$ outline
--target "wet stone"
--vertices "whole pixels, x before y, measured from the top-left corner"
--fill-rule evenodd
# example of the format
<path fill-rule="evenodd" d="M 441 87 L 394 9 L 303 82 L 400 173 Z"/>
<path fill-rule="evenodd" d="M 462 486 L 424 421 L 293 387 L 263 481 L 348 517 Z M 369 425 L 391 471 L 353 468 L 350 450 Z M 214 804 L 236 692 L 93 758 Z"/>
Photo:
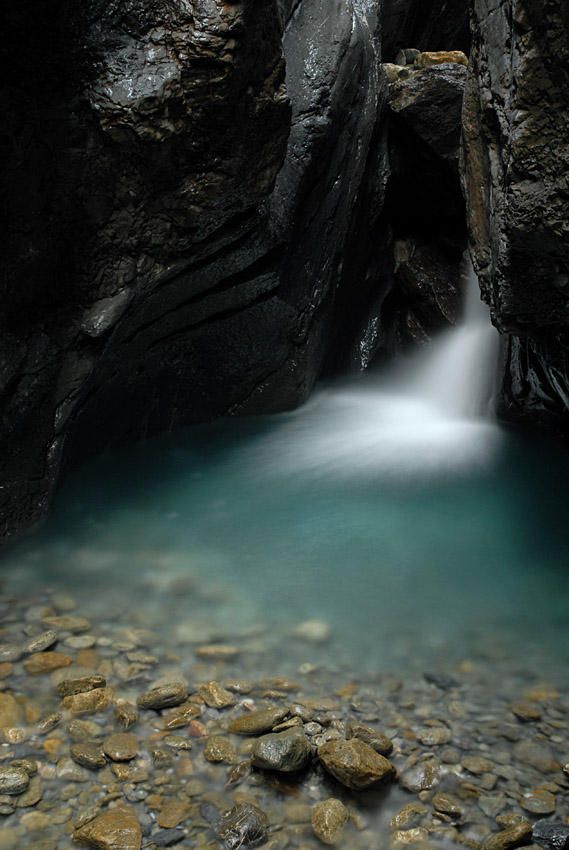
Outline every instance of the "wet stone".
<path fill-rule="evenodd" d="M 236 718 L 230 723 L 228 728 L 230 732 L 245 735 L 255 735 L 269 732 L 277 725 L 282 722 L 289 713 L 287 709 L 283 708 L 277 709 L 269 709 L 247 713 Z"/>
<path fill-rule="evenodd" d="M 136 737 L 128 733 L 124 732 L 114 734 L 104 740 L 103 745 L 103 750 L 106 755 L 115 762 L 120 761 L 130 761 L 136 757 L 138 750 L 138 743 Z"/>
<path fill-rule="evenodd" d="M 495 766 L 494 763 L 487 759 L 476 756 L 463 758 L 461 763 L 463 768 L 474 775 L 480 775 L 493 770 Z"/>
<path fill-rule="evenodd" d="M 39 776 L 32 776 L 28 789 L 17 798 L 17 807 L 20 808 L 36 806 L 43 796 L 43 790 Z"/>
<path fill-rule="evenodd" d="M 551 814 L 555 812 L 556 804 L 556 798 L 554 794 L 546 790 L 539 789 L 523 795 L 520 801 L 520 805 L 526 810 L 535 814 Z"/>
<path fill-rule="evenodd" d="M 78 715 L 95 713 L 100 710 L 105 708 L 111 703 L 112 697 L 112 690 L 109 688 L 98 688 L 91 691 L 64 697 L 62 701 L 63 707 Z"/>
<path fill-rule="evenodd" d="M 0 728 L 11 727 L 17 726 L 20 722 L 22 718 L 22 711 L 21 707 L 16 700 L 11 694 L 4 693 L 0 693 Z"/>
<path fill-rule="evenodd" d="M 256 806 L 248 803 L 240 803 L 221 816 L 218 831 L 219 836 L 229 850 L 236 850 L 243 845 L 254 847 L 266 841 L 268 836 L 268 819 L 264 812 Z"/>
<path fill-rule="evenodd" d="M 441 690 L 449 690 L 457 685 L 456 680 L 450 675 L 444 673 L 426 672 L 423 675 L 424 679 L 429 683 L 434 685 Z"/>
<path fill-rule="evenodd" d="M 197 689 L 200 696 L 209 707 L 218 708 L 222 708 L 227 707 L 233 703 L 233 694 L 223 688 L 219 683 L 213 681 L 202 685 Z"/>
<path fill-rule="evenodd" d="M 56 684 L 55 689 L 57 694 L 61 697 L 73 695 L 81 693 L 86 693 L 97 688 L 102 688 L 106 686 L 106 680 L 103 676 L 93 675 L 94 676 L 65 679 Z"/>
<path fill-rule="evenodd" d="M 494 835 L 487 839 L 484 845 L 484 850 L 508 850 L 508 848 L 514 848 L 532 843 L 532 827 L 527 823 L 521 823 L 510 827 Z"/>
<path fill-rule="evenodd" d="M 458 798 L 448 793 L 439 792 L 434 795 L 432 801 L 433 808 L 437 811 L 454 817 L 461 816 L 463 813 L 463 809 Z"/>
<path fill-rule="evenodd" d="M 136 724 L 139 718 L 139 713 L 136 707 L 132 704 L 125 701 L 117 703 L 114 710 L 114 715 L 115 723 L 125 729 L 127 729 Z"/>
<path fill-rule="evenodd" d="M 142 831 L 140 823 L 133 810 L 125 806 L 121 806 L 103 813 L 74 831 L 73 838 L 77 844 L 86 844 L 99 850 L 140 850 L 142 842 Z"/>
<path fill-rule="evenodd" d="M 363 741 L 374 749 L 375 751 L 384 756 L 389 756 L 393 750 L 393 743 L 387 736 L 372 728 L 356 721 L 351 721 L 346 728 L 346 739 L 356 738 Z"/>
<path fill-rule="evenodd" d="M 22 766 L 12 765 L 8 764 L 0 767 L 0 795 L 17 795 L 21 794 L 27 790 L 30 784 L 30 777 L 27 771 Z"/>
<path fill-rule="evenodd" d="M 330 798 L 315 805 L 311 817 L 311 823 L 314 833 L 324 844 L 331 845 L 335 845 L 341 841 L 349 816 L 348 811 L 344 804 L 339 800 L 334 798 Z"/>
<path fill-rule="evenodd" d="M 106 766 L 107 762 L 100 746 L 93 743 L 86 742 L 82 743 L 77 743 L 71 746 L 70 751 L 70 756 L 75 763 L 92 770 L 97 770 Z"/>
<path fill-rule="evenodd" d="M 210 762 L 225 762 L 231 764 L 235 759 L 235 751 L 233 745 L 229 739 L 223 736 L 212 735 L 208 737 L 204 751 L 205 758 Z"/>
<path fill-rule="evenodd" d="M 396 775 L 395 766 L 365 743 L 357 739 L 329 741 L 318 749 L 318 756 L 326 769 L 341 783 L 354 790 L 361 790 L 376 784 L 392 781 Z"/>
<path fill-rule="evenodd" d="M 542 773 L 550 773 L 555 772 L 560 769 L 561 765 L 554 759 L 550 748 L 547 744 L 528 741 L 521 741 L 514 746 L 514 757 L 523 764 L 529 765 Z"/>
<path fill-rule="evenodd" d="M 410 829 L 394 831 L 392 835 L 392 846 L 403 846 L 419 844 L 428 840 L 428 834 L 427 830 L 421 827 L 410 828 Z"/>
<path fill-rule="evenodd" d="M 170 683 L 152 689 L 137 698 L 137 705 L 141 708 L 158 710 L 178 705 L 185 701 L 188 695 L 187 686 L 183 683 Z"/>
<path fill-rule="evenodd" d="M 62 719 L 62 714 L 53 714 L 39 721 L 36 727 L 37 735 L 44 735 L 48 733 L 60 723 Z"/>
<path fill-rule="evenodd" d="M 231 692 L 246 695 L 252 692 L 255 686 L 253 681 L 242 679 L 233 679 L 229 680 L 224 680 L 223 687 L 227 690 Z"/>
<path fill-rule="evenodd" d="M 71 657 L 61 653 L 50 651 L 34 653 L 24 660 L 23 665 L 26 671 L 30 674 L 34 675 L 50 673 L 54 670 L 71 665 L 72 661 Z"/>
<path fill-rule="evenodd" d="M 48 630 L 38 636 L 31 639 L 24 644 L 24 652 L 30 654 L 46 650 L 57 642 L 58 638 L 57 632 L 53 630 Z"/>
<path fill-rule="evenodd" d="M 312 752 L 311 744 L 301 728 L 294 728 L 280 733 L 270 733 L 255 740 L 251 753 L 251 758 L 253 766 L 258 768 L 286 772 L 292 772 L 303 769 L 310 760 Z"/>
<path fill-rule="evenodd" d="M 533 839 L 535 843 L 547 850 L 568 850 L 569 846 L 569 824 L 560 822 L 540 820 L 534 825 L 533 832 Z"/>
<path fill-rule="evenodd" d="M 20 648 L 13 644 L 7 643 L 0 643 L 0 663 L 10 662 L 14 662 L 19 660 L 22 656 L 22 652 Z"/>
<path fill-rule="evenodd" d="M 429 760 L 419 761 L 403 769 L 401 773 L 401 783 L 404 788 L 410 791 L 417 792 L 424 790 L 429 790 L 439 785 L 441 774 L 439 759 L 427 759 Z"/>
<path fill-rule="evenodd" d="M 191 704 L 186 704 L 168 711 L 163 714 L 161 729 L 165 731 L 176 729 L 189 725 L 190 722 L 201 714 L 199 706 Z"/>
<path fill-rule="evenodd" d="M 174 829 L 165 829 L 151 834 L 150 839 L 150 846 L 153 846 L 157 848 L 163 848 L 170 847 L 181 841 L 186 837 L 186 833 L 184 830 Z"/>
<path fill-rule="evenodd" d="M 159 814 L 157 820 L 158 825 L 163 828 L 175 828 L 188 819 L 191 813 L 191 808 L 189 804 L 182 801 L 175 800 L 164 805 Z"/>
<path fill-rule="evenodd" d="M 523 722 L 528 722 L 540 720 L 541 712 L 534 707 L 524 703 L 517 702 L 512 704 L 511 709 L 516 717 Z"/>
<path fill-rule="evenodd" d="M 219 644 L 211 644 L 213 645 L 202 646 L 196 649 L 196 656 L 202 659 L 217 661 L 230 661 L 236 659 L 240 653 L 239 647 Z"/>
<path fill-rule="evenodd" d="M 417 739 L 425 746 L 435 746 L 449 743 L 451 739 L 451 731 L 445 727 L 429 727 L 418 730 L 416 734 Z"/>
<path fill-rule="evenodd" d="M 401 830 L 410 828 L 417 825 L 421 819 L 429 810 L 427 805 L 420 803 L 409 803 L 391 818 L 389 825 L 393 830 Z"/>
<path fill-rule="evenodd" d="M 78 633 L 87 631 L 91 628 L 91 624 L 89 620 L 83 617 L 71 616 L 49 616 L 43 618 L 43 624 L 49 628 L 58 631 L 68 631 L 74 633 Z"/>

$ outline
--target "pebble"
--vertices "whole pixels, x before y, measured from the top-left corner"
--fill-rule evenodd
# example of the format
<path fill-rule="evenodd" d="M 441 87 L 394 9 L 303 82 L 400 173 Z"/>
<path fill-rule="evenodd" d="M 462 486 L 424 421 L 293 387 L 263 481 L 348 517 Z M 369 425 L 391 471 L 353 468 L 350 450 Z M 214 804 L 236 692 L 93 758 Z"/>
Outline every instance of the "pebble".
<path fill-rule="evenodd" d="M 449 690 L 457 685 L 456 679 L 449 674 L 433 672 L 425 672 L 423 675 L 424 679 L 429 683 L 434 685 L 441 690 Z"/>
<path fill-rule="evenodd" d="M 560 822 L 540 820 L 533 826 L 533 840 L 540 846 L 548 850 L 568 850 L 569 846 L 569 824 Z"/>
<path fill-rule="evenodd" d="M 245 844 L 255 846 L 266 841 L 268 834 L 269 821 L 265 813 L 255 805 L 248 803 L 239 803 L 229 811 L 222 815 L 218 831 L 218 835 L 225 843 L 228 850 L 236 850 Z"/>
<path fill-rule="evenodd" d="M 53 630 L 48 630 L 38 636 L 27 641 L 24 647 L 24 651 L 26 654 L 30 654 L 48 649 L 51 646 L 57 642 L 58 638 L 57 632 Z"/>
<path fill-rule="evenodd" d="M 252 735 L 261 734 L 269 732 L 277 725 L 283 721 L 288 714 L 288 709 L 284 708 L 279 708 L 275 709 L 268 709 L 256 711 L 241 715 L 233 720 L 228 727 L 229 732 L 245 735 Z"/>
<path fill-rule="evenodd" d="M 135 758 L 138 752 L 138 745 L 137 738 L 129 733 L 123 732 L 114 734 L 104 740 L 102 747 L 104 753 L 111 759 L 116 762 L 125 761 L 129 761 Z"/>
<path fill-rule="evenodd" d="M 175 683 L 175 682 L 156 687 L 138 697 L 136 702 L 140 708 L 157 710 L 178 705 L 185 701 L 188 695 L 187 685 L 183 683 Z"/>
<path fill-rule="evenodd" d="M 204 751 L 205 758 L 210 762 L 225 762 L 229 764 L 233 763 L 235 759 L 235 751 L 232 743 L 227 737 L 216 735 L 212 735 L 208 737 Z"/>
<path fill-rule="evenodd" d="M 487 839 L 484 845 L 484 850 L 504 850 L 530 844 L 532 840 L 532 827 L 527 823 L 521 823 L 510 827 L 494 835 Z"/>
<path fill-rule="evenodd" d="M 393 742 L 385 735 L 370 727 L 356 721 L 351 721 L 346 728 L 346 739 L 357 738 L 363 741 L 373 748 L 375 751 L 384 756 L 389 756 L 393 750 Z"/>
<path fill-rule="evenodd" d="M 451 731 L 445 727 L 429 727 L 418 730 L 416 734 L 417 739 L 425 746 L 433 746 L 450 743 L 451 738 Z"/>
<path fill-rule="evenodd" d="M 22 718 L 22 708 L 16 700 L 11 694 L 4 693 L 0 693 L 0 728 L 11 727 L 17 726 L 20 722 Z"/>
<path fill-rule="evenodd" d="M 482 757 L 474 756 L 463 758 L 461 762 L 462 767 L 469 772 L 475 775 L 479 775 L 491 771 L 495 767 L 494 763 L 489 760 Z"/>
<path fill-rule="evenodd" d="M 115 723 L 125 729 L 127 729 L 136 724 L 139 718 L 139 713 L 137 708 L 132 704 L 126 701 L 117 701 L 114 711 L 114 715 Z"/>
<path fill-rule="evenodd" d="M 541 743 L 530 741 L 521 741 L 514 746 L 514 757 L 523 764 L 529 765 L 542 773 L 553 773 L 560 769 L 561 765 L 554 759 L 550 747 L 545 743 Z"/>
<path fill-rule="evenodd" d="M 97 770 L 106 766 L 107 762 L 100 746 L 96 744 L 87 742 L 75 743 L 70 748 L 70 756 L 73 761 L 83 767 L 93 770 Z"/>
<path fill-rule="evenodd" d="M 157 819 L 157 822 L 160 827 L 169 829 L 177 827 L 186 820 L 190 815 L 192 810 L 189 804 L 182 801 L 173 801 L 164 805 L 161 809 Z"/>
<path fill-rule="evenodd" d="M 170 730 L 187 726 L 190 722 L 201 714 L 199 706 L 191 704 L 186 704 L 163 713 L 163 721 L 161 725 L 161 730 Z"/>
<path fill-rule="evenodd" d="M 56 684 L 55 689 L 58 695 L 62 697 L 88 692 L 97 688 L 102 688 L 106 686 L 106 680 L 103 676 L 93 675 L 94 676 L 64 679 Z"/>
<path fill-rule="evenodd" d="M 62 703 L 64 708 L 68 709 L 72 713 L 78 715 L 95 713 L 100 710 L 107 707 L 111 702 L 113 693 L 111 688 L 99 688 L 86 692 L 68 696 L 63 698 Z"/>
<path fill-rule="evenodd" d="M 427 813 L 429 809 L 427 805 L 413 802 L 408 804 L 392 817 L 389 823 L 390 829 L 398 830 L 407 829 L 417 824 L 423 816 Z"/>
<path fill-rule="evenodd" d="M 296 727 L 280 733 L 271 733 L 255 739 L 251 752 L 251 761 L 253 766 L 258 768 L 286 772 L 292 772 L 303 769 L 311 759 L 312 749 L 311 744 L 301 728 Z"/>
<path fill-rule="evenodd" d="M 403 787 L 409 791 L 418 792 L 424 790 L 429 790 L 435 787 L 439 784 L 441 776 L 440 762 L 435 758 L 416 762 L 407 766 L 402 770 L 400 780 Z"/>
<path fill-rule="evenodd" d="M 353 739 L 347 740 L 330 741 L 318 748 L 318 756 L 326 769 L 341 783 L 354 790 L 361 790 L 376 784 L 392 781 L 396 775 L 396 770 L 394 765 L 361 740 Z"/>
<path fill-rule="evenodd" d="M 218 644 L 213 644 L 211 645 L 202 646 L 196 649 L 196 655 L 200 658 L 215 661 L 230 661 L 235 659 L 240 655 L 240 651 L 238 647 L 234 646 Z"/>
<path fill-rule="evenodd" d="M 392 844 L 395 846 L 403 846 L 421 843 L 427 841 L 428 837 L 428 833 L 427 830 L 421 827 L 417 827 L 404 830 L 399 830 L 392 833 Z"/>
<path fill-rule="evenodd" d="M 232 704 L 234 697 L 232 693 L 226 690 L 217 682 L 214 681 L 200 685 L 198 689 L 199 694 L 208 707 L 221 708 L 227 707 Z"/>
<path fill-rule="evenodd" d="M 541 715 L 540 711 L 533 707 L 519 702 L 512 704 L 511 709 L 516 717 L 523 722 L 536 721 L 540 719 Z"/>
<path fill-rule="evenodd" d="M 73 838 L 76 843 L 89 845 L 100 850 L 140 850 L 142 842 L 142 831 L 140 823 L 131 807 L 121 806 L 105 812 L 74 831 Z"/>
<path fill-rule="evenodd" d="M 26 671 L 30 674 L 35 675 L 39 674 L 50 673 L 54 670 L 71 665 L 72 661 L 71 657 L 62 653 L 51 651 L 34 653 L 24 660 L 23 665 Z"/>
<path fill-rule="evenodd" d="M 0 794 L 15 795 L 21 794 L 27 790 L 30 784 L 30 777 L 27 771 L 21 766 L 8 764 L 0 767 Z"/>
<path fill-rule="evenodd" d="M 9 662 L 14 662 L 19 660 L 22 656 L 22 652 L 20 648 L 13 644 L 7 643 L 2 643 L 0 646 L 0 663 Z"/>
<path fill-rule="evenodd" d="M 432 797 L 432 805 L 436 811 L 455 817 L 460 817 L 463 813 L 463 809 L 458 798 L 449 793 L 439 792 Z"/>
<path fill-rule="evenodd" d="M 329 798 L 315 805 L 312 812 L 311 821 L 312 828 L 315 834 L 324 844 L 331 845 L 335 845 L 341 841 L 349 816 L 347 808 L 340 800 L 333 798 Z"/>
<path fill-rule="evenodd" d="M 551 814 L 555 812 L 556 804 L 556 798 L 554 794 L 546 790 L 539 789 L 525 794 L 520 801 L 520 805 L 526 810 L 535 814 Z"/>
<path fill-rule="evenodd" d="M 65 646 L 75 649 L 87 649 L 93 647 L 97 642 L 96 636 L 84 634 L 85 635 L 72 635 L 66 638 L 63 642 Z"/>
<path fill-rule="evenodd" d="M 43 624 L 51 629 L 62 631 L 67 631 L 75 633 L 85 632 L 91 629 L 91 624 L 89 620 L 83 617 L 73 616 L 49 616 L 43 618 Z"/>

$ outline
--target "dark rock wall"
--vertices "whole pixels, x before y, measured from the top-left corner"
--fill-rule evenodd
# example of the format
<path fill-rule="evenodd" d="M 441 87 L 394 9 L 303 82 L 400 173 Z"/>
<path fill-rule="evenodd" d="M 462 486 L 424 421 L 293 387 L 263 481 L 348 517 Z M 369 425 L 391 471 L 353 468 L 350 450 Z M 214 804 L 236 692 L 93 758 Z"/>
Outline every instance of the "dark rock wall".
<path fill-rule="evenodd" d="M 569 149 L 567 142 L 567 117 L 569 106 L 569 6 L 565 3 L 534 3 L 529 0 L 472 0 L 473 41 L 463 116 L 465 183 L 474 264 L 497 327 L 508 336 L 501 407 L 502 415 L 521 422 L 566 428 L 569 393 L 567 353 L 569 349 Z"/>
<path fill-rule="evenodd" d="M 2 53 L 7 72 L 0 143 L 5 184 L 1 216 L 3 239 L 0 399 L 1 508 L 4 534 L 41 515 L 49 503 L 61 469 L 115 443 L 228 413 L 276 410 L 296 405 L 307 395 L 333 350 L 345 348 L 343 359 L 350 359 L 347 328 L 360 328 L 371 301 L 382 302 L 376 285 L 389 237 L 380 215 L 387 171 L 381 70 L 375 1 L 303 0 L 299 3 L 258 0 L 232 4 L 217 0 L 189 4 L 184 0 L 62 0 L 56 8 L 40 1 L 6 0 Z M 35 21 L 29 53 L 20 49 L 31 18 Z M 347 256 L 357 261 L 356 273 L 345 265 Z"/>

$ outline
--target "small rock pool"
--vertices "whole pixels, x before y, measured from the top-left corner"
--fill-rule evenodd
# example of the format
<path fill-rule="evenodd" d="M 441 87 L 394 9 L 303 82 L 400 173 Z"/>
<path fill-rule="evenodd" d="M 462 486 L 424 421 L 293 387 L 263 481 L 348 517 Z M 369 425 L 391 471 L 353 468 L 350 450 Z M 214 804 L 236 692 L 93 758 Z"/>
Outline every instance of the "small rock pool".
<path fill-rule="evenodd" d="M 322 388 L 302 410 L 276 417 L 219 422 L 169 435 L 98 458 L 68 477 L 46 522 L 3 552 L 0 648 L 0 769 L 22 770 L 19 760 L 31 760 L 29 786 L 3 794 L 0 774 L 0 809 L 5 825 L 0 850 L 72 848 L 72 837 L 88 846 L 113 847 L 113 813 L 132 826 L 123 847 L 217 848 L 245 845 L 307 850 L 323 845 L 317 818 L 331 797 L 346 807 L 333 840 L 343 848 L 379 848 L 405 845 L 478 848 L 494 835 L 516 827 L 526 844 L 540 819 L 563 823 L 569 815 L 568 783 L 562 768 L 569 761 L 568 596 L 569 528 L 566 503 L 569 457 L 562 445 L 487 422 L 441 416 L 423 399 L 401 396 L 369 380 Z M 346 737 L 348 724 L 362 724 L 391 740 L 392 775 L 368 789 L 356 790 L 327 770 L 318 750 Z M 270 709 L 278 711 L 277 735 L 303 726 L 313 760 L 299 772 L 260 769 L 249 763 L 255 739 L 227 731 L 237 715 Z M 182 723 L 168 726 L 168 713 L 183 709 L 135 707 L 144 692 L 173 683 L 184 686 L 188 709 Z M 227 832 L 227 811 L 240 804 L 257 806 L 263 815 L 254 835 Z M 77 710 L 65 681 L 92 680 L 85 693 L 100 691 L 107 690 Z M 110 737 L 126 730 L 134 736 L 128 758 L 114 758 Z M 138 720 L 127 723 L 124 706 L 134 707 Z"/>

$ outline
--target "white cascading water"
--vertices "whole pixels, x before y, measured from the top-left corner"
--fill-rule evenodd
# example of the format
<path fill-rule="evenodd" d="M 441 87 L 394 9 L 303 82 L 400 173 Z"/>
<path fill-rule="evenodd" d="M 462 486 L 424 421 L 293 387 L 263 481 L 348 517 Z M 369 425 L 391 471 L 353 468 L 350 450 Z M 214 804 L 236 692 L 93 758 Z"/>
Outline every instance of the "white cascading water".
<path fill-rule="evenodd" d="M 470 270 L 465 313 L 463 324 L 439 338 L 431 351 L 401 368 L 396 366 L 390 376 L 366 376 L 352 384 L 319 391 L 305 407 L 293 414 L 255 450 L 256 461 L 285 473 L 383 475 L 402 477 L 434 473 L 459 471 L 485 462 L 491 456 L 501 433 L 489 414 L 498 350 L 498 335 L 490 322 L 488 310 L 481 300 L 476 275 Z"/>

